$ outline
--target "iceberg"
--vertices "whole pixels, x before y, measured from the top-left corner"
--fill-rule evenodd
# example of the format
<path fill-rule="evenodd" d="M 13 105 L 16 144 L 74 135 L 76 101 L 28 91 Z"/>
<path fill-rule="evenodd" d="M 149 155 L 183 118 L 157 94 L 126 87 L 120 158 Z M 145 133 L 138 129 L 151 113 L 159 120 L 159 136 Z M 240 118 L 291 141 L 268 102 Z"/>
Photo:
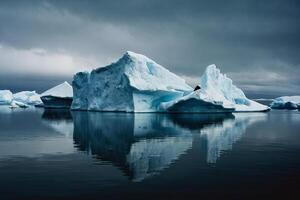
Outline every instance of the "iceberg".
<path fill-rule="evenodd" d="M 73 89 L 71 85 L 67 82 L 64 82 L 48 90 L 41 94 L 41 99 L 44 104 L 44 107 L 47 108 L 70 108 L 71 104 L 72 104 L 73 94 Z"/>
<path fill-rule="evenodd" d="M 40 98 L 40 95 L 38 94 L 34 91 L 23 91 L 21 92 L 20 92 L 13 94 L 13 99 L 16 101 L 29 105 L 34 105 L 41 104 L 42 102 Z"/>
<path fill-rule="evenodd" d="M 13 99 L 13 93 L 12 95 L 11 91 L 7 90 L 0 90 L 0 105 L 10 105 Z"/>
<path fill-rule="evenodd" d="M 281 97 L 275 98 L 270 105 L 271 108 L 274 109 L 286 109 L 293 110 L 298 108 L 299 110 L 300 108 L 300 96 L 283 96 Z"/>
<path fill-rule="evenodd" d="M 104 67 L 96 69 L 91 72 L 80 72 L 75 75 L 73 81 L 73 86 L 74 94 L 72 108 L 74 110 L 114 111 L 131 112 L 160 112 L 160 104 L 163 102 L 167 102 L 179 98 L 189 93 L 193 90 L 184 80 L 147 57 L 143 55 L 128 51 L 116 62 Z"/>
<path fill-rule="evenodd" d="M 194 111 L 201 112 L 222 112 L 220 111 L 228 112 L 232 111 L 241 112 L 247 112 L 268 111 L 270 108 L 247 98 L 241 89 L 232 84 L 232 80 L 225 75 L 222 74 L 218 68 L 214 65 L 209 65 L 204 73 L 200 79 L 200 84 L 197 88 L 197 90 L 187 95 L 166 103 L 161 103 L 163 108 L 169 111 L 174 111 L 180 112 L 185 111 L 190 112 Z"/>
<path fill-rule="evenodd" d="M 10 108 L 27 108 L 30 107 L 26 104 L 25 103 L 14 100 L 11 102 Z"/>

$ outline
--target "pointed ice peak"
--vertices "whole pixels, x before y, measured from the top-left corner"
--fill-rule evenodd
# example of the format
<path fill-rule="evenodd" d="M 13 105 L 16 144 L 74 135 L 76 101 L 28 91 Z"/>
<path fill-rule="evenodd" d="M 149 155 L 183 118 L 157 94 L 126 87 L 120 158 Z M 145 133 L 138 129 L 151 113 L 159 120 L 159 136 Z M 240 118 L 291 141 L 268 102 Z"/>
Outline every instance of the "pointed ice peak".
<path fill-rule="evenodd" d="M 224 74 L 222 74 L 218 68 L 214 64 L 208 66 L 203 74 L 200 79 L 201 92 L 208 96 L 216 101 L 224 102 L 222 104 L 231 104 L 235 105 L 236 111 L 264 111 L 269 109 L 268 107 L 248 99 L 247 98 L 242 90 L 233 84 L 233 81 Z"/>
<path fill-rule="evenodd" d="M 72 98 L 73 96 L 73 89 L 71 85 L 67 82 L 66 81 L 48 90 L 41 94 L 41 96 L 49 96 L 65 98 Z"/>

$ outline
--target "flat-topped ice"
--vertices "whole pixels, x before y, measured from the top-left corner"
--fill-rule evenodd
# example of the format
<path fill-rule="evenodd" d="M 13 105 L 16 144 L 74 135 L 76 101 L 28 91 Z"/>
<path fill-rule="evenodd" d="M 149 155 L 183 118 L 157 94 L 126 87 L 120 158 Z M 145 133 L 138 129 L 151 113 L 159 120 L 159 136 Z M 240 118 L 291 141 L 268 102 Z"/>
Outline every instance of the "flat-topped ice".
<path fill-rule="evenodd" d="M 63 98 L 72 98 L 73 96 L 73 89 L 71 85 L 67 82 L 64 82 L 60 84 L 52 88 L 51 88 L 40 95 L 41 97 L 46 96 L 58 97 Z"/>
<path fill-rule="evenodd" d="M 72 105 L 72 109 L 86 110 L 109 111 L 140 112 L 155 112 L 159 111 L 161 101 L 162 102 L 166 102 L 182 96 L 187 93 L 191 92 L 192 88 L 186 84 L 185 80 L 176 75 L 150 59 L 143 55 L 128 51 L 116 62 L 108 66 L 96 69 L 91 72 L 80 72 L 75 75 L 73 82 L 74 96 Z"/>
<path fill-rule="evenodd" d="M 300 108 L 300 96 L 281 96 L 283 97 L 279 97 L 275 99 L 274 99 L 270 106 L 271 106 L 272 109 L 295 109 Z"/>

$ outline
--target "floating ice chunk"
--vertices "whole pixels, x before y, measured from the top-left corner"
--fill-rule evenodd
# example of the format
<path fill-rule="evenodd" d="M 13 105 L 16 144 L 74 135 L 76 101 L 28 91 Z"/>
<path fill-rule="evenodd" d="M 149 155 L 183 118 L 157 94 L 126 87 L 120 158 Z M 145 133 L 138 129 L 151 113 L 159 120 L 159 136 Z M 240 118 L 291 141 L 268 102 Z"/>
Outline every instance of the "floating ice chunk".
<path fill-rule="evenodd" d="M 41 94 L 41 97 L 46 96 L 58 97 L 65 98 L 72 98 L 73 96 L 73 90 L 71 85 L 67 82 L 64 82 L 48 90 Z"/>
<path fill-rule="evenodd" d="M 281 96 L 283 97 L 279 97 L 275 99 L 274 99 L 270 106 L 271 106 L 272 109 L 288 109 L 292 110 L 295 109 L 300 108 L 300 96 Z"/>
<path fill-rule="evenodd" d="M 223 102 L 225 104 L 233 104 L 236 110 L 241 112 L 250 111 L 265 111 L 269 110 L 269 107 L 258 103 L 254 101 L 247 98 L 241 89 L 235 86 L 230 78 L 220 72 L 216 65 L 211 65 L 207 67 L 205 72 L 200 79 L 201 92 L 202 91 L 206 93 L 215 100 Z"/>
<path fill-rule="evenodd" d="M 13 99 L 13 93 L 12 95 L 11 91 L 7 90 L 0 90 L 0 105 L 10 105 Z"/>
<path fill-rule="evenodd" d="M 72 102 L 73 96 L 73 89 L 71 85 L 69 83 L 65 82 L 52 88 L 48 90 L 41 94 L 41 99 L 43 102 L 45 107 L 48 108 L 70 108 Z"/>
<path fill-rule="evenodd" d="M 247 98 L 241 89 L 232 84 L 232 80 L 225 75 L 222 74 L 218 68 L 214 65 L 209 65 L 206 69 L 205 73 L 201 76 L 200 81 L 200 89 L 199 89 L 188 95 L 167 103 L 162 103 L 162 107 L 167 110 L 173 110 L 183 112 L 181 111 L 191 112 L 194 110 L 198 112 L 226 112 L 235 110 L 239 112 L 256 111 L 265 111 L 269 110 L 269 107 L 258 103 L 254 101 Z"/>
<path fill-rule="evenodd" d="M 26 104 L 25 103 L 14 100 L 11 102 L 10 108 L 27 108 L 30 107 Z"/>
<path fill-rule="evenodd" d="M 21 92 L 20 92 L 13 94 L 13 99 L 19 102 L 21 102 L 25 104 L 32 105 L 36 105 L 42 103 L 41 98 L 40 100 L 40 95 L 38 94 L 34 91 L 23 91 Z"/>

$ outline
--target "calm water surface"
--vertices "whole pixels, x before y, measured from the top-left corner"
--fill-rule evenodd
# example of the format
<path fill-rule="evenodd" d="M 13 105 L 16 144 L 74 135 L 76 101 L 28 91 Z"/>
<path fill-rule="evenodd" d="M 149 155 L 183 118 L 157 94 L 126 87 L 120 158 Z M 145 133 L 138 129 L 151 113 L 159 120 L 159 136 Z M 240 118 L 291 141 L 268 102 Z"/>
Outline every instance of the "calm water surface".
<path fill-rule="evenodd" d="M 30 108 L 25 110 L 11 110 L 2 106 L 0 112 L 0 199 L 137 199 L 254 199 L 268 199 L 283 198 L 288 199 L 300 194 L 300 111 L 272 111 L 268 113 L 244 113 L 225 115 L 208 115 L 192 114 L 186 115 L 105 113 L 89 112 L 72 112 L 61 110 L 47 110 Z"/>

